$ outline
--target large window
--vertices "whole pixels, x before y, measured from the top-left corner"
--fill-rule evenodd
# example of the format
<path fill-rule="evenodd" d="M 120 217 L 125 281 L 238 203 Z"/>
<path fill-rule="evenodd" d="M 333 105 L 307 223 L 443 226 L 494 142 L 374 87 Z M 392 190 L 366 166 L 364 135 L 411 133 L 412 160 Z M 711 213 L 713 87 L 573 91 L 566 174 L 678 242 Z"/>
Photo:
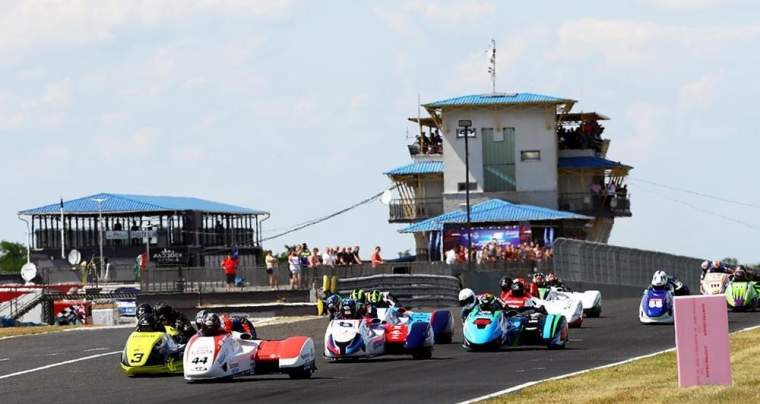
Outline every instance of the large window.
<path fill-rule="evenodd" d="M 492 128 L 481 128 L 481 132 L 483 163 L 484 180 L 483 189 L 486 192 L 513 191 L 516 189 L 515 167 L 515 129 L 510 127 L 497 132 Z"/>

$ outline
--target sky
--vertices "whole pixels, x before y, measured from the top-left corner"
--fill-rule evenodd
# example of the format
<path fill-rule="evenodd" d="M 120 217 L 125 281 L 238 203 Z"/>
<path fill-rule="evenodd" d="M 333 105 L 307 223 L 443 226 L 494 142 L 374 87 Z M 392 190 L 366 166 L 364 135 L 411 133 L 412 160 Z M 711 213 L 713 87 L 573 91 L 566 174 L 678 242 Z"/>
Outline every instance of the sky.
<path fill-rule="evenodd" d="M 264 236 L 353 204 L 392 185 L 381 172 L 411 162 L 405 145 L 416 128 L 405 118 L 416 115 L 418 94 L 423 102 L 490 91 L 486 52 L 492 37 L 497 43 L 497 91 L 538 93 L 577 99 L 576 110 L 597 111 L 609 116 L 604 135 L 612 140 L 608 157 L 635 166 L 629 184 L 634 216 L 617 220 L 609 243 L 699 257 L 737 257 L 744 262 L 760 262 L 757 163 L 760 140 L 754 102 L 760 88 L 756 70 L 760 63 L 760 9 L 750 0 L 669 0 L 552 2 L 446 1 L 166 0 L 0 1 L 0 190 L 0 239 L 24 240 L 24 225 L 15 216 L 19 210 L 102 192 L 193 196 L 271 211 Z M 338 218 L 267 243 L 265 247 L 280 251 L 283 245 L 305 241 L 314 246 L 360 245 L 366 256 L 374 245 L 382 246 L 386 259 L 414 246 L 412 236 L 396 233 L 401 226 L 388 224 L 387 206 L 372 202 Z M 740 203 L 727 202 L 654 186 L 647 180 Z"/>

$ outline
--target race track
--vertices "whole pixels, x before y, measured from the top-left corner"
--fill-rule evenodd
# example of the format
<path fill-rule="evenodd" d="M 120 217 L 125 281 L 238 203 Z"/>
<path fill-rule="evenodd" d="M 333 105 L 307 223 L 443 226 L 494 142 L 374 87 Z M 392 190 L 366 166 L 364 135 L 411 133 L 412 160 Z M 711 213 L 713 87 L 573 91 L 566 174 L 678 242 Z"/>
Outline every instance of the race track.
<path fill-rule="evenodd" d="M 69 332 L 0 340 L 0 402 L 7 403 L 52 402 L 59 403 L 122 403 L 203 402 L 226 403 L 255 401 L 274 402 L 320 402 L 345 403 L 389 401 L 451 403 L 477 397 L 523 383 L 610 363 L 672 347 L 674 343 L 673 326 L 642 326 L 637 319 L 638 298 L 608 299 L 604 303 L 602 318 L 586 320 L 582 329 L 571 329 L 568 349 L 552 352 L 543 348 L 509 349 L 497 352 L 475 353 L 465 352 L 461 345 L 461 327 L 456 329 L 454 345 L 436 345 L 433 360 L 417 361 L 405 356 L 383 357 L 351 363 L 327 363 L 319 358 L 317 372 L 312 380 L 291 380 L 286 376 L 251 376 L 224 383 L 188 384 L 179 376 L 148 378 L 128 378 L 120 372 L 118 354 L 108 354 L 121 350 L 130 329 Z M 301 334 L 313 337 L 321 355 L 326 319 L 316 319 L 290 324 L 261 327 L 258 334 L 267 339 Z M 734 330 L 760 324 L 760 313 L 729 313 L 730 327 Z M 13 373 L 85 357 L 92 358 L 9 377 Z"/>

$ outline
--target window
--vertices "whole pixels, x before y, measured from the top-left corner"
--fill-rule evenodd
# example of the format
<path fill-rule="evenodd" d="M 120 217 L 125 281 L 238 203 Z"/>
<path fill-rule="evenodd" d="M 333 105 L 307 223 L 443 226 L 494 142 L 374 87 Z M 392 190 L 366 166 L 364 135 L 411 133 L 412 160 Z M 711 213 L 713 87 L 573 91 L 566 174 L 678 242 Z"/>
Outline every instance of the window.
<path fill-rule="evenodd" d="M 468 137 L 471 138 L 475 138 L 476 136 L 476 129 L 472 127 L 468 127 Z M 464 128 L 462 127 L 458 127 L 457 130 L 457 138 L 464 138 Z"/>
<path fill-rule="evenodd" d="M 464 182 L 459 182 L 458 185 L 458 192 L 462 192 L 466 191 L 466 185 L 468 185 Z M 471 182 L 469 183 L 470 191 L 474 191 L 477 190 L 477 183 L 475 182 Z"/>
<path fill-rule="evenodd" d="M 521 152 L 521 161 L 540 161 L 541 159 L 541 154 L 539 150 L 530 150 L 524 151 L 526 150 L 522 151 Z"/>
<path fill-rule="evenodd" d="M 488 192 L 513 191 L 516 189 L 515 167 L 515 129 L 510 127 L 496 133 L 492 128 L 481 128 L 482 142 L 483 168 L 484 176 L 483 191 Z"/>

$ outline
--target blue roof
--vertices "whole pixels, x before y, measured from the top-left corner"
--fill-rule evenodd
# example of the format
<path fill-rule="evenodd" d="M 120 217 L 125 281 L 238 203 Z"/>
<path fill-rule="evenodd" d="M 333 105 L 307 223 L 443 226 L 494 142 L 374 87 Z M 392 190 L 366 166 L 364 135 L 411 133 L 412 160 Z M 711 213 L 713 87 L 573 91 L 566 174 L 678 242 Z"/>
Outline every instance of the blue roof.
<path fill-rule="evenodd" d="M 395 168 L 384 173 L 386 175 L 392 176 L 397 175 L 431 174 L 442 174 L 444 170 L 443 167 L 443 161 L 420 161 L 414 163 Z"/>
<path fill-rule="evenodd" d="M 633 167 L 617 162 L 594 156 L 585 156 L 581 157 L 560 157 L 558 163 L 559 168 L 585 168 L 608 169 L 623 168 L 628 169 L 632 169 Z"/>
<path fill-rule="evenodd" d="M 433 102 L 424 105 L 424 107 L 432 108 L 436 108 L 452 106 L 477 105 L 498 105 L 521 104 L 556 104 L 573 103 L 576 101 L 571 99 L 530 93 L 512 93 L 508 94 L 502 93 L 496 93 L 494 94 L 468 95 Z"/>
<path fill-rule="evenodd" d="M 135 195 L 102 193 L 64 202 L 64 213 L 89 214 L 95 214 L 99 213 L 97 199 L 105 199 L 101 202 L 103 213 L 121 213 L 191 211 L 199 211 L 211 213 L 244 214 L 267 214 L 268 212 L 252 209 L 191 197 Z M 60 202 L 36 208 L 21 211 L 18 213 L 24 215 L 47 214 L 60 213 Z"/>
<path fill-rule="evenodd" d="M 552 221 L 573 219 L 580 220 L 590 220 L 592 217 L 530 205 L 520 205 L 497 199 L 491 199 L 471 206 L 471 223 L 491 223 L 537 221 Z M 400 230 L 401 233 L 411 233 L 429 231 L 441 231 L 446 223 L 466 223 L 466 212 L 458 209 L 411 225 Z"/>

